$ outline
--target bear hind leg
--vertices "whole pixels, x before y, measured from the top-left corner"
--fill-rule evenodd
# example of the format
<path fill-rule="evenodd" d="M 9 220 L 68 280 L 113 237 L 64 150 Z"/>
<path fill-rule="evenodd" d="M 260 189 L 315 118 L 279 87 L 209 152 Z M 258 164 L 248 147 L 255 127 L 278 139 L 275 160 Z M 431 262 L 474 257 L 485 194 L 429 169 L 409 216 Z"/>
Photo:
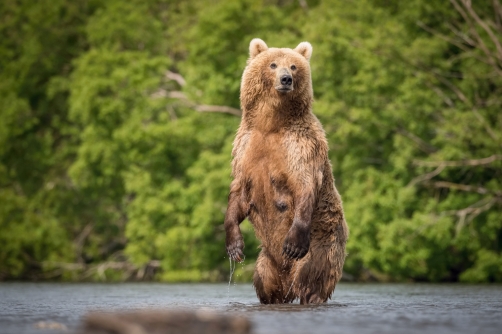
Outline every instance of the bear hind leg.
<path fill-rule="evenodd" d="M 329 297 L 325 295 L 324 297 L 322 296 L 318 293 L 310 293 L 308 294 L 300 297 L 300 304 L 304 305 L 309 304 L 317 304 L 326 303 Z"/>
<path fill-rule="evenodd" d="M 317 255 L 313 258 L 307 255 L 307 259 L 297 264 L 299 268 L 298 282 L 295 286 L 295 293 L 299 296 L 301 304 L 317 304 L 326 303 L 331 296 L 342 275 L 342 270 L 345 257 L 344 249 L 335 244 L 331 247 L 327 249 L 322 247 L 317 248 L 314 253 Z"/>
<path fill-rule="evenodd" d="M 257 260 L 253 279 L 256 292 L 259 299 L 262 304 L 270 304 L 289 303 L 294 299 L 286 297 L 283 287 L 280 271 L 277 267 L 274 260 L 269 257 L 264 249 L 262 249 Z"/>

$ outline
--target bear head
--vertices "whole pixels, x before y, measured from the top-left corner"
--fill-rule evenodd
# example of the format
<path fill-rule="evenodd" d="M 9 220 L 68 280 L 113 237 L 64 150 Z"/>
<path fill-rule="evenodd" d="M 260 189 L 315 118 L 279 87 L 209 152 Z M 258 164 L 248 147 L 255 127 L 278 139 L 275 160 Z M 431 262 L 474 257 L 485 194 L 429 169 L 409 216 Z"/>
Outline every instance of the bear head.
<path fill-rule="evenodd" d="M 250 55 L 242 77 L 241 88 L 241 103 L 244 113 L 251 111 L 255 106 L 265 104 L 274 108 L 281 108 L 288 104 L 295 104 L 298 111 L 305 111 L 309 109 L 313 99 L 313 95 L 309 60 L 312 54 L 312 47 L 310 43 L 306 42 L 300 43 L 295 49 L 283 48 L 269 48 L 263 40 L 256 38 L 251 41 L 249 48 Z"/>

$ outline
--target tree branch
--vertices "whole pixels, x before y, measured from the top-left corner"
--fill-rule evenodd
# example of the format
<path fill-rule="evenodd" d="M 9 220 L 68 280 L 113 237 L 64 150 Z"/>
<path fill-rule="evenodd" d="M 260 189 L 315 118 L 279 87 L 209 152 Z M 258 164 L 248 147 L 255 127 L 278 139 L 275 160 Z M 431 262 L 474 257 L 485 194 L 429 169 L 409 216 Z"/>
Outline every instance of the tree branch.
<path fill-rule="evenodd" d="M 414 134 L 409 132 L 406 130 L 402 128 L 397 128 L 396 132 L 410 139 L 417 144 L 418 147 L 424 152 L 428 154 L 432 153 L 437 152 L 437 148 L 429 144 Z"/>
<path fill-rule="evenodd" d="M 476 217 L 482 213 L 488 210 L 495 204 L 500 201 L 496 198 L 490 197 L 486 197 L 464 209 L 444 211 L 439 214 L 442 215 L 454 215 L 459 217 L 456 227 L 456 235 L 458 235 L 460 231 L 464 226 L 472 221 Z"/>
<path fill-rule="evenodd" d="M 425 85 L 429 88 L 433 90 L 443 101 L 448 107 L 452 108 L 454 107 L 454 103 L 453 102 L 439 87 L 435 86 L 427 81 L 425 81 Z"/>
<path fill-rule="evenodd" d="M 492 139 L 498 143 L 499 139 L 498 137 L 488 123 L 478 111 L 471 101 L 464 95 L 462 91 L 451 82 L 444 77 L 438 75 L 433 72 L 438 80 L 439 80 L 447 86 L 456 94 L 459 99 L 467 105 L 478 120 L 483 126 L 487 132 L 492 138 Z"/>
<path fill-rule="evenodd" d="M 450 29 L 465 42 L 472 47 L 479 47 L 485 53 L 488 58 L 485 60 L 474 55 L 474 58 L 487 64 L 493 67 L 498 76 L 502 76 L 502 71 L 492 55 L 477 32 L 475 27 L 467 14 L 460 6 L 456 0 L 450 0 L 459 13 L 463 16 L 464 20 L 469 24 L 470 30 L 477 42 L 477 43 L 466 35 L 459 32 L 450 25 Z M 448 79 L 434 71 L 428 71 L 433 74 L 435 78 L 452 90 L 458 98 L 470 108 L 474 115 L 492 138 L 494 140 L 499 144 L 499 138 L 471 101 L 467 98 L 465 94 Z M 458 47 L 467 53 L 470 53 L 468 48 L 453 39 L 443 35 L 419 21 L 417 23 L 421 28 Z M 470 2 L 469 4 L 464 3 L 464 5 L 471 15 L 475 15 L 475 19 L 476 23 L 481 24 L 488 29 L 490 28 L 481 20 L 470 6 Z M 500 55 L 496 54 L 496 58 L 502 59 L 502 49 L 497 39 L 497 49 Z M 442 95 L 435 90 L 437 94 L 441 96 Z M 446 102 L 449 100 L 442 99 Z"/>
<path fill-rule="evenodd" d="M 454 6 L 455 8 L 469 25 L 471 33 L 477 41 L 479 48 L 484 52 L 487 57 L 490 64 L 501 76 L 502 72 L 493 56 L 481 37 L 478 33 L 475 26 L 470 17 L 459 4 L 456 0 L 449 0 Z"/>
<path fill-rule="evenodd" d="M 481 194 L 493 194 L 497 196 L 497 197 L 501 197 L 502 195 L 502 191 L 491 190 L 483 187 L 460 184 L 444 181 L 437 181 L 435 182 L 430 182 L 426 183 L 436 188 L 444 188 L 469 192 L 475 192 Z"/>
<path fill-rule="evenodd" d="M 471 5 L 470 0 L 469 2 L 465 1 L 463 1 L 464 9 L 465 7 L 467 11 L 470 15 L 476 22 L 476 23 L 484 29 L 491 39 L 495 46 L 497 50 L 497 51 L 496 55 L 499 60 L 502 60 L 502 47 L 499 40 L 497 38 L 493 32 L 487 24 L 482 20 L 480 18 L 474 10 Z"/>
<path fill-rule="evenodd" d="M 462 91 L 458 88 L 450 81 L 444 77 L 437 74 L 438 73 L 432 72 L 435 77 L 453 91 L 458 98 L 469 107 L 472 108 L 473 105 L 471 101 L 464 95 Z"/>
<path fill-rule="evenodd" d="M 461 42 L 459 42 L 454 39 L 442 34 L 435 30 L 429 27 L 420 21 L 416 21 L 417 25 L 426 31 L 455 46 L 464 51 L 464 54 L 468 54 L 475 59 L 484 63 L 491 66 L 494 64 L 488 59 L 482 58 L 472 52 L 473 48 L 479 47 L 478 46 L 475 41 L 470 38 L 466 35 L 460 32 L 451 25 L 447 25 L 450 29 L 456 36 L 460 38 Z M 468 45 L 472 48 L 465 47 L 462 42 Z"/>
<path fill-rule="evenodd" d="M 410 187 L 418 183 L 429 180 L 441 173 L 444 169 L 445 167 L 444 165 L 440 165 L 433 171 L 432 172 L 421 175 L 411 180 L 407 187 Z"/>
<path fill-rule="evenodd" d="M 502 7 L 499 2 L 498 0 L 493 0 L 493 4 L 495 20 L 495 23 L 500 33 L 502 33 Z"/>
<path fill-rule="evenodd" d="M 211 105 L 200 105 L 193 102 L 189 100 L 187 96 L 183 92 L 177 91 L 168 91 L 164 89 L 160 89 L 154 93 L 149 96 L 155 98 L 165 98 L 178 99 L 183 101 L 190 107 L 199 112 L 211 112 L 226 113 L 234 115 L 239 117 L 242 115 L 241 110 L 231 107 L 227 106 Z"/>
<path fill-rule="evenodd" d="M 497 155 L 495 154 L 489 157 L 480 159 L 476 159 L 451 161 L 431 161 L 413 160 L 413 164 L 418 166 L 435 167 L 441 166 L 450 167 L 478 166 L 490 164 L 494 162 L 502 159 L 502 155 Z"/>
<path fill-rule="evenodd" d="M 300 6 L 305 12 L 307 12 L 309 8 L 308 9 L 308 5 L 306 1 L 307 0 L 298 0 L 298 2 Z"/>
<path fill-rule="evenodd" d="M 74 242 L 75 246 L 76 256 L 77 258 L 81 263 L 84 262 L 82 258 L 82 249 L 86 239 L 92 231 L 93 227 L 93 223 L 90 223 L 85 226 L 77 237 Z"/>
<path fill-rule="evenodd" d="M 175 81 L 182 87 L 186 85 L 186 80 L 180 74 L 169 71 L 166 71 L 165 76 L 168 80 L 172 80 Z"/>
<path fill-rule="evenodd" d="M 230 114 L 241 117 L 241 111 L 238 109 L 231 107 L 227 106 L 207 105 L 197 105 L 195 108 L 196 111 L 201 112 L 215 112 L 226 113 Z"/>
<path fill-rule="evenodd" d="M 452 23 L 447 22 L 446 25 L 458 38 L 471 47 L 477 47 L 477 43 L 466 34 L 464 33 L 457 27 Z M 464 51 L 469 51 L 468 47 L 464 49 Z"/>
<path fill-rule="evenodd" d="M 478 120 L 484 127 L 488 134 L 498 143 L 499 141 L 498 135 L 495 133 L 483 116 L 479 113 L 478 109 L 473 107 L 472 110 L 473 113 Z"/>
<path fill-rule="evenodd" d="M 417 20 L 416 24 L 421 28 L 430 33 L 451 44 L 456 46 L 460 49 L 466 52 L 470 51 L 469 50 L 466 46 L 449 37 L 442 34 L 426 25 L 422 22 Z M 475 45 L 472 45 L 472 41 L 470 42 L 467 40 L 462 36 L 461 38 L 465 41 L 471 46 Z"/>

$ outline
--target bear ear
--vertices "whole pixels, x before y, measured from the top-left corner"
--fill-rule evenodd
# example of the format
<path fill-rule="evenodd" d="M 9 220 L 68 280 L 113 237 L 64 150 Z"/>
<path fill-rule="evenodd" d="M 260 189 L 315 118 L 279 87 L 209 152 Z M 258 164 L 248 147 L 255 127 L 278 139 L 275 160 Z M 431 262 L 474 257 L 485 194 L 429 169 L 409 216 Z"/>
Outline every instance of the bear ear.
<path fill-rule="evenodd" d="M 264 51 L 268 50 L 268 47 L 264 41 L 258 38 L 254 38 L 250 43 L 249 50 L 251 59 L 255 58 L 257 55 Z"/>
<path fill-rule="evenodd" d="M 309 61 L 312 55 L 313 48 L 309 42 L 302 42 L 293 50 L 299 53 L 307 59 L 307 61 Z"/>

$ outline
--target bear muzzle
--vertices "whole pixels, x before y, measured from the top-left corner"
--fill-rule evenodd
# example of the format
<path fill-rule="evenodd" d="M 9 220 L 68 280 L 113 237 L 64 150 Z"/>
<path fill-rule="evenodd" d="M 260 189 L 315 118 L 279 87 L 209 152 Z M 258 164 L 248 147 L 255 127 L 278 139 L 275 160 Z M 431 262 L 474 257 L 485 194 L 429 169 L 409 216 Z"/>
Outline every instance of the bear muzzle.
<path fill-rule="evenodd" d="M 292 91 L 293 91 L 293 78 L 291 74 L 288 70 L 287 68 L 281 68 L 277 73 L 275 84 L 275 89 L 282 93 L 286 93 Z"/>

